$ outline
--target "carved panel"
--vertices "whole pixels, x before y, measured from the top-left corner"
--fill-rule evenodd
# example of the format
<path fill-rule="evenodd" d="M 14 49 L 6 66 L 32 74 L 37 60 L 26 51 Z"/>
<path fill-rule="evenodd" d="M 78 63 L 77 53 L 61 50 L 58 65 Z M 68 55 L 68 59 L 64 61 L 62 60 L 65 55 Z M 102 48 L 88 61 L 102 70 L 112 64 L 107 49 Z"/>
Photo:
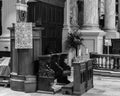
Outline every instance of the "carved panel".
<path fill-rule="evenodd" d="M 25 49 L 30 48 L 31 50 L 32 46 L 32 23 L 16 23 L 15 30 L 15 48 L 18 49 Z"/>
<path fill-rule="evenodd" d="M 77 23 L 78 19 L 77 21 L 78 15 L 78 9 L 77 0 L 70 0 L 70 24 L 73 26 L 77 26 Z"/>

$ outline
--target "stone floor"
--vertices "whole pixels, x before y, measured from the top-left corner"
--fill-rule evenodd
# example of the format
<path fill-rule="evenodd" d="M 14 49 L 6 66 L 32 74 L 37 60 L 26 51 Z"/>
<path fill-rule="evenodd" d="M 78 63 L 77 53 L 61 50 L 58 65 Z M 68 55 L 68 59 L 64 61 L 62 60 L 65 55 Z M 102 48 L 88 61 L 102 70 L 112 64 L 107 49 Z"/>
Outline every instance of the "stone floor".
<path fill-rule="evenodd" d="M 94 76 L 94 88 L 90 90 L 86 93 L 81 96 L 120 96 L 120 78 L 114 77 L 108 77 L 98 76 Z M 1 86 L 0 89 L 0 96 L 71 96 L 69 95 L 62 95 L 61 93 L 51 94 L 35 93 L 26 93 L 22 92 L 14 91 L 9 88 L 5 88 Z"/>

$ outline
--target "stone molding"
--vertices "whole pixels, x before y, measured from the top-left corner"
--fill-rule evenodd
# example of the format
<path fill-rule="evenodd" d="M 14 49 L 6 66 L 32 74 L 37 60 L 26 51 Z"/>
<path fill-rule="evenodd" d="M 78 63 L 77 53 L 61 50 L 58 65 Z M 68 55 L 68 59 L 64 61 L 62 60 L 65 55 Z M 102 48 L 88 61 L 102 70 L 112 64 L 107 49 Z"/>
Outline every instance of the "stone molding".
<path fill-rule="evenodd" d="M 40 1 L 51 4 L 56 5 L 62 7 L 64 7 L 64 2 L 67 0 L 28 0 L 28 2 L 36 2 Z"/>
<path fill-rule="evenodd" d="M 93 30 L 78 30 L 78 32 L 81 32 L 83 36 L 104 36 L 106 33 L 103 31 L 99 29 L 100 30 L 96 29 L 91 29 Z"/>

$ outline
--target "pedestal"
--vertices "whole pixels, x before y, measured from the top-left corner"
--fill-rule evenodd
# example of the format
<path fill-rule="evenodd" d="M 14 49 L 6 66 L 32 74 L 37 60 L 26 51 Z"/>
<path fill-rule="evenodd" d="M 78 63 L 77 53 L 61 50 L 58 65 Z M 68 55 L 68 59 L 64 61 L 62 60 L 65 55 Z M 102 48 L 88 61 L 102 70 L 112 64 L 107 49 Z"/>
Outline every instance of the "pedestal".
<path fill-rule="evenodd" d="M 84 30 L 80 30 L 77 32 L 81 32 L 83 36 L 84 39 L 83 44 L 84 44 L 87 49 L 88 47 L 89 52 L 94 52 L 101 53 L 102 55 L 103 51 L 103 37 L 105 34 L 105 32 L 99 29 L 86 30 L 82 29 Z"/>
<path fill-rule="evenodd" d="M 25 76 L 21 75 L 19 75 L 11 74 L 10 81 L 10 87 L 12 90 L 19 91 L 24 91 L 24 86 Z"/>
<path fill-rule="evenodd" d="M 105 30 L 106 34 L 106 38 L 111 38 L 112 39 L 119 38 L 120 36 L 119 32 L 116 31 L 118 30 L 106 30 L 108 29 Z"/>

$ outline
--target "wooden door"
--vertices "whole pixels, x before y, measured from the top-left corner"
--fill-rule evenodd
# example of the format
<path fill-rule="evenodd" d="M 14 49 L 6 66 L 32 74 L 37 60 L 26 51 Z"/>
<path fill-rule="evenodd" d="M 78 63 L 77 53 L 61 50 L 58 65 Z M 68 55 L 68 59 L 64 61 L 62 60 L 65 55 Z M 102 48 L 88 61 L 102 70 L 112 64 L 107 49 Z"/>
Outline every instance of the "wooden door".
<path fill-rule="evenodd" d="M 61 7 L 53 5 L 46 3 L 41 2 L 39 1 L 40 2 L 36 2 L 32 3 L 34 2 L 28 4 L 29 8 L 28 6 L 28 22 L 33 22 L 37 25 L 35 26 L 40 26 L 44 27 L 44 30 L 42 32 L 42 54 L 47 54 L 51 52 L 53 53 L 57 53 L 62 51 L 62 36 L 63 20 L 63 12 L 64 14 L 63 9 L 64 11 L 63 7 Z"/>

